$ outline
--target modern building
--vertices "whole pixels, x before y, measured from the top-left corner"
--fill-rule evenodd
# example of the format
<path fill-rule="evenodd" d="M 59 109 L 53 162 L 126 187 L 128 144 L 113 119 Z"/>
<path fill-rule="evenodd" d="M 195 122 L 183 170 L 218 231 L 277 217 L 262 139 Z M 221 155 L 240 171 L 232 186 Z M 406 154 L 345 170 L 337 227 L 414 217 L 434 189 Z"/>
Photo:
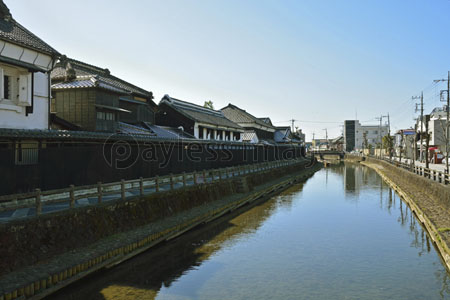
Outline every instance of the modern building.
<path fill-rule="evenodd" d="M 357 120 L 345 120 L 344 123 L 344 150 L 348 152 L 355 150 L 360 150 L 371 146 L 375 148 L 377 144 L 381 142 L 382 137 L 389 133 L 389 127 L 386 125 L 378 126 L 380 125 L 363 125 Z"/>
<path fill-rule="evenodd" d="M 275 144 L 274 136 L 276 129 L 271 123 L 270 118 L 258 118 L 254 116 L 242 109 L 230 103 L 229 105 L 221 109 L 226 118 L 237 124 L 245 129 L 243 141 L 245 142 L 258 143 Z"/>
<path fill-rule="evenodd" d="M 12 16 L 7 6 L 0 0 L 0 128 L 23 129 L 49 129 L 50 78 L 49 72 L 53 67 L 59 53 L 46 43 L 16 21 Z"/>
<path fill-rule="evenodd" d="M 181 100 L 165 95 L 160 102 L 157 117 L 157 124 L 174 128 L 179 128 L 198 139 L 207 140 L 238 141 L 242 141 L 242 135 L 245 131 L 242 127 L 226 118 L 222 112 Z"/>
<path fill-rule="evenodd" d="M 53 96 L 52 107 L 52 113 L 56 115 L 56 120 L 61 119 L 80 128 L 85 131 L 94 131 L 113 132 L 117 131 L 119 122 L 140 126 L 144 123 L 155 124 L 155 113 L 157 105 L 153 101 L 153 96 L 152 92 L 145 90 L 112 75 L 108 69 L 98 67 L 62 56 L 51 73 L 52 83 L 51 87 Z"/>

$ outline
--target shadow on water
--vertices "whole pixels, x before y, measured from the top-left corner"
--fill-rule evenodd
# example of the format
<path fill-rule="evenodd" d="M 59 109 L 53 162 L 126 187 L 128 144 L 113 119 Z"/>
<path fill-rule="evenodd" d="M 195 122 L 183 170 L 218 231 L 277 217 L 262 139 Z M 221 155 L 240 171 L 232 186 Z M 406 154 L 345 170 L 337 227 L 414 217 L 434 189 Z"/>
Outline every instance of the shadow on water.
<path fill-rule="evenodd" d="M 281 196 L 274 197 L 268 201 L 250 204 L 226 215 L 204 226 L 199 227 L 173 240 L 155 247 L 121 264 L 110 269 L 100 271 L 57 292 L 48 298 L 53 299 L 155 299 L 162 288 L 168 288 L 180 277 L 190 271 L 199 267 L 213 255 L 224 248 L 232 247 L 236 243 L 245 239 L 254 232 L 278 209 L 289 209 L 294 199 L 293 195 L 298 195 L 302 190 L 305 183 L 300 183 L 284 191 Z M 220 269 L 222 265 L 218 263 L 208 272 L 209 276 Z M 195 291 L 183 291 L 188 293 L 195 298 Z M 207 278 L 197 278 L 196 282 L 206 281 Z"/>

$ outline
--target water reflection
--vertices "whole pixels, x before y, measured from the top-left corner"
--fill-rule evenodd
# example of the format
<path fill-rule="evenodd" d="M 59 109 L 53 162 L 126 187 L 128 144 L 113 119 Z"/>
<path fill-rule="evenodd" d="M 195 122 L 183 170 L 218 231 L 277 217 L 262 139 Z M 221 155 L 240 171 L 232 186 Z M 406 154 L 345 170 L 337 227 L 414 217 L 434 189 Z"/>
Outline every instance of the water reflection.
<path fill-rule="evenodd" d="M 125 263 L 81 281 L 51 296 L 51 299 L 154 299 L 162 288 L 170 288 L 173 282 L 190 271 L 199 267 L 213 255 L 225 248 L 229 248 L 252 235 L 276 210 L 289 210 L 294 200 L 294 195 L 300 195 L 304 184 L 302 183 L 294 186 L 285 191 L 282 195 L 265 202 L 252 205 L 250 210 L 245 207 L 194 231 L 189 232 L 173 241 L 164 244 L 132 259 Z M 208 276 L 220 270 L 221 266 L 218 262 L 214 267 L 209 269 Z M 183 291 L 196 299 L 195 291 L 185 291 Z M 196 278 L 196 285 L 200 282 L 208 278 Z"/>
<path fill-rule="evenodd" d="M 123 264 L 90 277 L 54 295 L 52 299 L 297 299 L 302 295 L 309 299 L 447 299 L 450 295 L 448 274 L 441 264 L 430 239 L 409 208 L 392 189 L 387 186 L 375 172 L 359 164 L 345 164 L 332 166 L 319 172 L 305 184 L 297 185 L 268 201 L 234 213 L 158 247 Z"/>

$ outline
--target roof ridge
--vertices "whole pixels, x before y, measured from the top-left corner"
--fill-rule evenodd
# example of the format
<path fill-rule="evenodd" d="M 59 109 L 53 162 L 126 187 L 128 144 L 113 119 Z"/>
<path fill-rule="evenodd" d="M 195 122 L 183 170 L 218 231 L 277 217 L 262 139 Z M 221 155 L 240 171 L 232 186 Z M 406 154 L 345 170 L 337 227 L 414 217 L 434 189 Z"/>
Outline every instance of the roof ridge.
<path fill-rule="evenodd" d="M 225 107 L 220 110 L 222 110 L 227 108 L 228 107 L 233 108 L 239 110 L 244 113 L 249 117 L 254 120 L 255 123 L 265 126 L 269 128 L 276 129 L 276 127 L 265 122 L 261 120 L 257 117 L 249 113 L 245 110 L 240 108 L 233 104 L 229 103 L 228 106 Z M 240 122 L 243 123 L 249 123 L 247 122 Z M 269 118 L 268 116 L 267 118 Z"/>
<path fill-rule="evenodd" d="M 108 68 L 104 68 L 104 69 L 87 63 L 69 58 L 67 59 L 72 60 L 83 65 L 96 69 L 102 72 L 103 73 L 99 75 L 101 75 L 112 78 L 113 79 L 121 82 L 131 86 L 136 89 L 149 94 L 152 94 L 152 92 L 139 87 L 129 82 L 115 76 L 111 74 L 110 70 Z"/>
<path fill-rule="evenodd" d="M 44 49 L 39 48 L 40 50 L 53 55 L 53 54 L 56 56 L 60 56 L 61 54 L 47 43 L 40 38 L 36 35 L 30 31 L 18 22 L 13 18 L 11 16 L 11 18 L 10 22 L 14 22 L 17 27 L 18 27 L 27 33 L 34 39 L 43 44 L 47 47 L 53 51 L 48 51 Z"/>
<path fill-rule="evenodd" d="M 224 117 L 223 113 L 219 110 L 216 110 L 199 105 L 194 103 L 179 99 L 172 97 L 168 95 L 164 95 L 166 96 L 173 100 L 178 101 L 182 103 L 190 106 L 194 106 L 199 108 L 199 109 L 211 112 L 215 114 L 216 114 L 220 115 Z"/>

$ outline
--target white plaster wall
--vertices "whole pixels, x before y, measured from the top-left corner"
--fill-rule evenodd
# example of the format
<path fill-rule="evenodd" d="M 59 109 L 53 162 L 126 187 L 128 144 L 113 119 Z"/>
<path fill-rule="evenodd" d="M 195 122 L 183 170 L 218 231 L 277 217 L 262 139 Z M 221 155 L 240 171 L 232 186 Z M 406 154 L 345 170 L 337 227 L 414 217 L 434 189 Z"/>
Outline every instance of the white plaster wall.
<path fill-rule="evenodd" d="M 0 128 L 29 129 L 48 129 L 48 119 L 49 115 L 48 108 L 48 75 L 41 73 L 35 73 L 34 90 L 34 106 L 33 113 L 26 116 L 25 114 L 26 110 L 25 107 L 17 106 L 2 106 L 2 101 L 0 101 Z"/>

